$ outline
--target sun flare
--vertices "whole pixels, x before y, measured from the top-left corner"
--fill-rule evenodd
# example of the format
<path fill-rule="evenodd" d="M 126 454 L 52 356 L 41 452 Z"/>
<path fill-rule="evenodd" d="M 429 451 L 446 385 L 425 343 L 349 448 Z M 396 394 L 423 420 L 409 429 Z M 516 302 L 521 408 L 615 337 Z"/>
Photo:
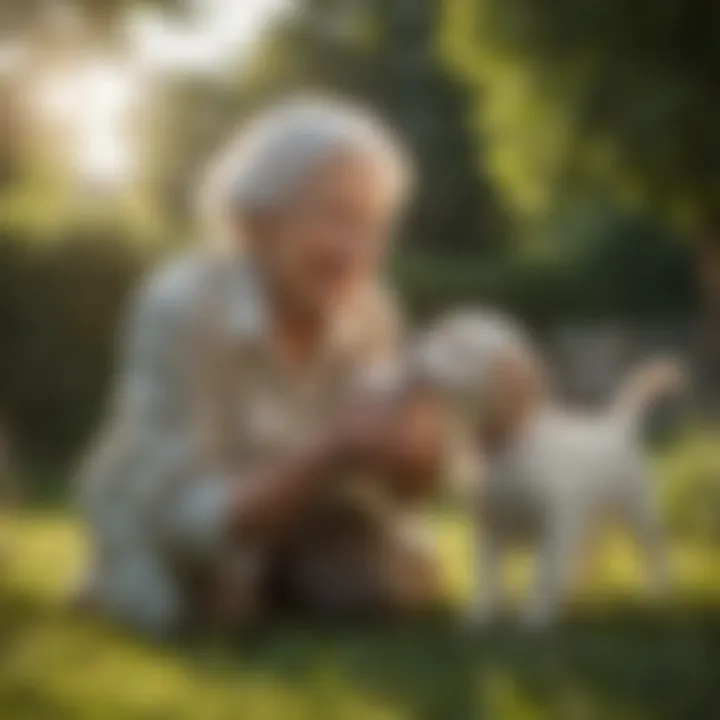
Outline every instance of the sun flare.
<path fill-rule="evenodd" d="M 65 144 L 63 148 L 75 173 L 82 179 L 92 182 L 115 184 L 123 182 L 131 176 L 135 167 L 135 160 L 131 128 L 137 94 L 137 89 L 132 73 L 121 65 L 100 59 L 83 62 L 79 67 L 65 68 L 58 72 L 48 71 L 38 83 L 35 94 L 35 109 L 53 136 Z"/>

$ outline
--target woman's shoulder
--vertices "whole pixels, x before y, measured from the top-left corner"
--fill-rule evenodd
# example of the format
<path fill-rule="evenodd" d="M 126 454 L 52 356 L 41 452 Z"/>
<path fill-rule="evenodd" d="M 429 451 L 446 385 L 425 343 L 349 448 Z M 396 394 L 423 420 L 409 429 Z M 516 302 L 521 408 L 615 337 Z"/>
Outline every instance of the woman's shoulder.
<path fill-rule="evenodd" d="M 147 307 L 169 308 L 185 305 L 198 295 L 207 282 L 210 269 L 208 259 L 199 253 L 193 252 L 185 252 L 165 259 L 149 271 L 140 284 L 137 295 L 140 302 Z"/>
<path fill-rule="evenodd" d="M 206 298 L 211 294 L 224 272 L 224 264 L 210 253 L 199 251 L 188 251 L 167 258 L 151 269 L 140 283 L 134 298 L 134 308 L 137 314 L 154 317 L 182 317 L 194 315 L 205 305 Z"/>

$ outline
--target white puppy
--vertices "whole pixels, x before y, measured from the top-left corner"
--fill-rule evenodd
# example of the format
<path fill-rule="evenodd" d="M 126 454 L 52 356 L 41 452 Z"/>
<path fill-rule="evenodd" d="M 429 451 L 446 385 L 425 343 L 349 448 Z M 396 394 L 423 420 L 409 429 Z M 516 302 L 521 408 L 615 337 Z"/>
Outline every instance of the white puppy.
<path fill-rule="evenodd" d="M 505 549 L 517 539 L 531 540 L 538 550 L 538 565 L 531 593 L 522 613 L 529 624 L 541 625 L 552 620 L 557 614 L 578 558 L 597 526 L 611 514 L 622 517 L 633 529 L 642 550 L 649 583 L 655 593 L 665 590 L 668 576 L 659 519 L 654 509 L 650 471 L 642 449 L 638 431 L 643 410 L 653 398 L 678 386 L 681 380 L 677 366 L 667 361 L 653 361 L 626 381 L 611 408 L 588 417 L 563 411 L 548 399 L 543 371 L 530 343 L 518 327 L 502 316 L 480 312 L 464 312 L 451 315 L 427 334 L 420 343 L 416 356 L 418 371 L 458 403 L 485 457 L 487 471 L 477 499 L 477 588 L 471 617 L 479 623 L 492 619 L 502 600 L 501 558 Z"/>

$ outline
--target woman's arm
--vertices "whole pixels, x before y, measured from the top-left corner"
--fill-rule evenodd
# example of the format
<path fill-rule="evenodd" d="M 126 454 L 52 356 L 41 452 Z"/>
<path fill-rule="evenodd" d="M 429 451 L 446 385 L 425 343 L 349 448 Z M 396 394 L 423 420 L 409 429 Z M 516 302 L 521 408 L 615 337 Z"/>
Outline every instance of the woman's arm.
<path fill-rule="evenodd" d="M 387 419 L 375 451 L 376 462 L 391 492 L 404 500 L 420 499 L 432 494 L 439 483 L 445 461 L 446 447 L 442 404 L 438 395 L 414 384 L 409 386 L 404 356 L 408 349 L 404 346 L 405 324 L 399 304 L 393 293 L 381 286 L 370 298 L 363 310 L 365 341 L 358 359 L 360 393 L 383 398 Z"/>
<path fill-rule="evenodd" d="M 243 478 L 230 496 L 230 534 L 237 541 L 271 542 L 280 538 L 292 528 L 295 518 L 329 485 L 340 481 L 353 467 L 373 467 L 384 460 L 385 447 L 393 419 L 386 407 L 375 404 L 350 408 L 347 413 L 333 423 L 313 442 L 292 454 L 268 464 Z"/>
<path fill-rule="evenodd" d="M 145 281 L 131 303 L 121 343 L 121 352 L 109 426 L 101 437 L 101 444 L 91 455 L 82 473 L 84 504 L 97 539 L 122 547 L 141 537 L 172 545 L 177 551 L 203 554 L 220 541 L 218 520 L 224 511 L 227 480 L 204 456 L 198 432 L 195 394 L 198 355 L 195 328 L 207 267 L 196 258 L 182 258 L 163 266 Z"/>
<path fill-rule="evenodd" d="M 87 473 L 94 525 L 102 534 L 114 523 L 119 497 L 132 516 L 130 525 L 144 528 L 173 554 L 199 559 L 216 554 L 224 546 L 246 543 L 255 546 L 274 541 L 321 491 L 352 464 L 380 456 L 389 433 L 383 418 L 390 419 L 384 408 L 356 408 L 305 448 L 236 477 L 204 451 L 208 444 L 200 437 L 197 413 L 198 337 L 196 330 L 203 290 L 202 269 L 187 261 L 161 269 L 141 290 L 130 314 L 118 386 L 110 451 L 95 457 Z"/>

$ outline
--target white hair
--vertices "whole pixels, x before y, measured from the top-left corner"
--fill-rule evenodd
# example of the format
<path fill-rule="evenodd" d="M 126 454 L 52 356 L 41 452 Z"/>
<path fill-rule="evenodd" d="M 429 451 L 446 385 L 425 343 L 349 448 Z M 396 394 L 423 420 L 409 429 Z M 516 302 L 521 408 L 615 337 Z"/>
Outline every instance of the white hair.
<path fill-rule="evenodd" d="M 410 162 L 395 134 L 372 114 L 351 104 L 322 98 L 296 98 L 273 105 L 242 126 L 212 164 L 200 190 L 200 210 L 213 237 L 227 241 L 233 234 L 233 219 L 249 211 L 277 207 L 289 199 L 311 172 L 335 155 L 344 152 L 351 152 L 377 165 L 395 202 L 400 205 L 408 190 L 411 177 Z"/>

